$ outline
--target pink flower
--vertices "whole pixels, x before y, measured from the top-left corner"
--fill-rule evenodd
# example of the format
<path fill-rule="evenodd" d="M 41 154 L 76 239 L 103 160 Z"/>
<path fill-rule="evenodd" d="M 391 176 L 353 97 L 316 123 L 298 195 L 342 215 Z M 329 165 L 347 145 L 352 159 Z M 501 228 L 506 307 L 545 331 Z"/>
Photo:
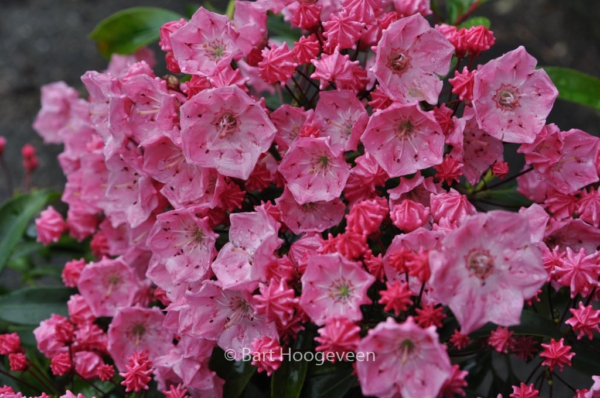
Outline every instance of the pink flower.
<path fill-rule="evenodd" d="M 72 295 L 67 303 L 68 308 L 68 312 L 71 319 L 75 324 L 82 324 L 91 323 L 95 321 L 96 317 L 92 314 L 90 306 L 87 303 L 84 297 L 78 294 L 74 294 L 76 295 Z"/>
<path fill-rule="evenodd" d="M 473 95 L 473 104 L 479 127 L 495 138 L 506 142 L 523 143 L 531 143 L 542 128 L 558 94 L 546 72 L 541 69 L 535 70 L 536 60 L 521 47 L 485 64 L 475 75 L 475 79 Z"/>
<path fill-rule="evenodd" d="M 268 285 L 261 283 L 259 286 L 260 290 L 260 294 L 253 296 L 256 302 L 255 306 L 255 310 L 258 315 L 264 315 L 267 322 L 275 322 L 278 326 L 285 327 L 293 320 L 295 310 L 299 301 L 295 296 L 294 290 L 288 286 L 285 280 L 281 279 L 278 283 L 272 278 Z"/>
<path fill-rule="evenodd" d="M 488 50 L 493 46 L 495 42 L 495 38 L 492 31 L 484 26 L 480 25 L 478 26 L 474 26 L 466 30 L 464 35 L 464 39 L 468 53 L 472 56 L 475 57 L 479 56 L 482 51 Z"/>
<path fill-rule="evenodd" d="M 356 361 L 356 369 L 363 394 L 381 397 L 389 397 L 394 395 L 412 397 L 433 398 L 437 397 L 445 381 L 452 376 L 452 368 L 444 345 L 439 342 L 435 327 L 423 329 L 416 325 L 410 316 L 404 323 L 400 324 L 390 318 L 380 323 L 373 329 L 369 330 L 368 334 L 359 344 L 356 354 L 375 356 L 371 360 Z"/>
<path fill-rule="evenodd" d="M 394 6 L 396 11 L 404 17 L 408 17 L 418 13 L 425 17 L 433 13 L 430 8 L 430 3 L 426 0 L 394 0 Z"/>
<path fill-rule="evenodd" d="M 8 356 L 10 368 L 11 371 L 15 372 L 22 371 L 20 372 L 27 370 L 28 366 L 28 360 L 26 356 L 22 353 L 12 353 L 8 355 Z"/>
<path fill-rule="evenodd" d="M 23 166 L 27 173 L 31 173 L 36 170 L 39 164 L 39 161 L 36 155 L 35 149 L 31 144 L 26 144 L 22 149 L 21 153 L 23 158 Z"/>
<path fill-rule="evenodd" d="M 165 396 L 167 398 L 184 398 L 188 397 L 187 393 L 187 389 L 181 384 L 177 384 L 179 385 L 171 385 L 168 390 L 163 390 L 162 392 Z"/>
<path fill-rule="evenodd" d="M 205 281 L 197 292 L 188 292 L 186 296 L 187 303 L 181 310 L 179 314 L 179 333 L 188 334 L 196 338 L 202 338 L 215 341 L 224 350 L 232 349 L 237 360 L 242 359 L 244 348 L 249 349 L 255 338 L 270 337 L 277 338 L 276 324 L 267 322 L 263 316 L 255 315 L 255 302 L 250 293 L 243 291 L 224 290 L 214 281 Z"/>
<path fill-rule="evenodd" d="M 452 86 L 452 93 L 457 94 L 461 101 L 472 101 L 473 97 L 474 79 L 475 71 L 469 71 L 465 65 L 462 72 L 455 71 L 455 77 L 448 80 Z"/>
<path fill-rule="evenodd" d="M 169 352 L 172 345 L 173 334 L 167 329 L 163 327 L 164 316 L 158 308 L 137 308 L 124 308 L 118 311 L 110 325 L 108 332 L 108 351 L 114 360 L 118 369 L 122 370 L 126 369 L 127 359 L 137 351 L 144 350 L 150 359 L 156 358 Z"/>
<path fill-rule="evenodd" d="M 61 143 L 64 138 L 60 131 L 67 125 L 71 116 L 71 108 L 78 99 L 79 96 L 76 90 L 70 87 L 61 81 L 42 86 L 41 91 L 41 102 L 42 106 L 32 127 L 43 137 L 45 143 Z"/>
<path fill-rule="evenodd" d="M 240 34 L 232 27 L 231 22 L 225 15 L 219 15 L 200 7 L 186 24 L 170 35 L 170 38 L 174 56 L 182 72 L 190 74 L 211 75 L 216 71 L 229 65 L 232 60 L 241 58 L 242 54 L 236 42 Z"/>
<path fill-rule="evenodd" d="M 381 40 L 377 44 L 375 65 L 371 69 L 379 83 L 381 90 L 390 98 L 403 104 L 425 101 L 431 104 L 437 104 L 442 87 L 442 81 L 438 76 L 444 76 L 448 71 L 454 48 L 443 35 L 431 27 L 427 21 L 420 15 L 415 15 L 393 22 L 383 33 Z"/>
<path fill-rule="evenodd" d="M 296 234 L 300 234 L 304 232 L 321 232 L 338 224 L 343 219 L 346 206 L 338 197 L 328 202 L 321 201 L 305 203 L 301 205 L 297 203 L 289 189 L 286 187 L 282 195 L 276 201 L 281 213 L 281 220 L 290 230 Z"/>
<path fill-rule="evenodd" d="M 298 64 L 294 60 L 293 52 L 288 49 L 287 43 L 284 42 L 281 46 L 271 45 L 271 48 L 264 48 L 262 51 L 262 61 L 258 63 L 259 71 L 260 76 L 269 84 L 274 84 L 278 82 L 284 85 L 292 76 Z"/>
<path fill-rule="evenodd" d="M 510 331 L 506 328 L 502 327 L 498 327 L 496 330 L 492 331 L 488 340 L 488 344 L 492 347 L 498 352 L 507 354 L 514 344 L 513 331 Z"/>
<path fill-rule="evenodd" d="M 96 378 L 98 372 L 98 368 L 102 363 L 102 359 L 96 352 L 86 351 L 78 351 L 73 356 L 75 371 L 79 377 L 88 380 Z"/>
<path fill-rule="evenodd" d="M 64 283 L 66 287 L 76 287 L 80 276 L 86 264 L 85 259 L 80 259 L 78 260 L 72 260 L 66 263 L 62 272 L 62 278 Z"/>
<path fill-rule="evenodd" d="M 576 333 L 578 333 L 577 338 L 581 339 L 585 333 L 589 339 L 592 340 L 594 331 L 600 332 L 600 310 L 595 310 L 591 305 L 585 306 L 580 300 L 578 309 L 572 308 L 569 310 L 573 316 L 565 322 L 567 324 L 571 326 Z"/>
<path fill-rule="evenodd" d="M 364 200 L 354 205 L 346 216 L 347 224 L 346 230 L 349 231 L 365 235 L 370 235 L 378 232 L 381 224 L 388 214 L 388 208 L 385 198 L 377 198 L 369 200 Z"/>
<path fill-rule="evenodd" d="M 77 286 L 81 294 L 89 305 L 95 317 L 110 316 L 114 316 L 118 308 L 132 305 L 139 286 L 131 268 L 120 258 L 113 260 L 104 257 L 102 260 L 96 263 L 91 263 L 86 266 L 81 273 Z"/>
<path fill-rule="evenodd" d="M 356 48 L 356 42 L 360 37 L 365 27 L 365 25 L 346 13 L 343 12 L 337 13 L 331 15 L 328 21 L 323 22 L 324 31 L 323 35 L 327 38 L 326 48 L 331 49 L 339 48 L 339 50 Z"/>
<path fill-rule="evenodd" d="M 133 353 L 128 359 L 129 363 L 126 367 L 126 371 L 119 374 L 125 379 L 120 384 L 126 387 L 126 392 L 140 392 L 142 389 L 147 390 L 149 389 L 148 383 L 152 380 L 152 363 L 149 359 L 147 352 L 139 351 Z"/>
<path fill-rule="evenodd" d="M 545 358 L 543 362 L 542 361 L 542 366 L 548 366 L 550 369 L 550 371 L 554 371 L 554 368 L 558 365 L 562 372 L 564 365 L 571 366 L 571 358 L 576 355 L 571 350 L 571 346 L 564 346 L 564 337 L 557 342 L 553 338 L 549 344 L 541 344 L 544 350 L 540 353 L 540 357 Z"/>
<path fill-rule="evenodd" d="M 430 282 L 436 297 L 441 303 L 448 305 L 456 317 L 463 333 L 469 333 L 488 322 L 493 322 L 499 325 L 508 326 L 519 324 L 524 300 L 533 297 L 546 280 L 547 275 L 542 263 L 541 253 L 531 245 L 528 223 L 524 216 L 502 211 L 491 211 L 468 218 L 463 224 L 444 238 L 441 251 L 432 251 L 429 256 L 432 275 Z"/>
<path fill-rule="evenodd" d="M 281 245 L 282 241 L 278 236 L 280 224 L 275 221 L 262 207 L 257 207 L 257 212 L 237 213 L 230 215 L 231 226 L 229 230 L 229 242 L 222 247 L 217 257 L 212 264 L 212 269 L 224 289 L 243 290 L 253 291 L 258 285 L 258 281 L 266 281 L 266 268 L 275 250 Z"/>
<path fill-rule="evenodd" d="M 461 371 L 459 365 L 452 365 L 452 373 L 451 377 L 446 380 L 442 387 L 440 395 L 450 397 L 459 395 L 463 396 L 467 395 L 463 388 L 469 386 L 465 379 L 468 374 L 468 371 Z"/>
<path fill-rule="evenodd" d="M 355 75 L 357 69 L 361 69 L 358 61 L 350 61 L 349 55 L 341 55 L 337 47 L 330 55 L 323 53 L 321 55 L 321 60 L 312 59 L 311 63 L 315 66 L 315 71 L 310 77 L 314 79 L 320 80 L 320 89 L 322 90 L 330 84 L 328 83 L 334 83 L 337 89 L 351 89 L 356 91 L 363 85 Z"/>
<path fill-rule="evenodd" d="M 365 147 L 365 151 L 372 155 L 383 169 L 392 177 L 404 176 L 443 162 L 444 138 L 440 127 L 432 114 L 422 111 L 417 104 L 403 105 L 396 104 L 382 111 L 377 111 L 372 115 L 361 139 Z"/>
<path fill-rule="evenodd" d="M 67 229 L 67 225 L 61 215 L 50 205 L 47 209 L 41 212 L 40 217 L 35 220 L 37 232 L 37 241 L 47 245 L 53 242 L 57 242 Z"/>
<path fill-rule="evenodd" d="M 39 327 L 34 330 L 33 333 L 37 342 L 37 349 L 48 358 L 51 358 L 66 350 L 64 342 L 59 340 L 57 334 L 57 327 L 62 324 L 69 323 L 68 319 L 59 315 L 53 314 L 50 318 L 41 322 Z"/>
<path fill-rule="evenodd" d="M 262 108 L 246 94 L 236 86 L 204 90 L 192 98 L 181 107 L 181 134 L 183 151 L 187 160 L 203 167 L 215 167 L 221 174 L 236 178 L 247 179 L 256 165 L 260 154 L 268 150 L 276 133 L 275 128 Z"/>
<path fill-rule="evenodd" d="M 442 322 L 447 316 L 443 313 L 444 309 L 443 307 L 436 307 L 431 304 L 422 304 L 422 308 L 417 308 L 416 310 L 417 316 L 416 314 L 414 318 L 420 327 L 425 328 L 432 326 L 432 325 L 441 328 L 442 326 Z"/>
<path fill-rule="evenodd" d="M 385 305 L 384 311 L 388 312 L 392 309 L 396 316 L 399 316 L 400 312 L 408 310 L 408 306 L 412 304 L 411 295 L 412 297 L 412 292 L 406 283 L 402 282 L 386 282 L 386 290 L 380 290 L 381 299 L 377 303 Z"/>
<path fill-rule="evenodd" d="M 498 178 L 502 179 L 506 178 L 510 171 L 508 162 L 495 162 L 492 166 L 491 170 L 494 176 L 498 177 Z"/>
<path fill-rule="evenodd" d="M 60 376 L 67 374 L 72 368 L 72 363 L 70 355 L 67 351 L 62 353 L 58 354 L 51 359 L 50 367 L 53 375 Z"/>
<path fill-rule="evenodd" d="M 102 364 L 98 366 L 97 371 L 97 376 L 103 381 L 107 381 L 111 380 L 114 376 L 115 372 L 115 370 L 113 366 L 108 364 Z"/>
<path fill-rule="evenodd" d="M 333 318 L 326 321 L 325 326 L 318 329 L 319 336 L 314 338 L 320 345 L 316 347 L 316 352 L 335 353 L 344 354 L 350 352 L 355 351 L 360 341 L 360 327 L 343 316 L 338 318 Z"/>
<path fill-rule="evenodd" d="M 570 288 L 571 298 L 581 293 L 584 297 L 588 296 L 594 288 L 600 286 L 598 279 L 600 276 L 600 266 L 598 263 L 599 253 L 595 252 L 594 254 L 586 255 L 586 251 L 583 247 L 577 252 L 570 247 L 566 247 L 566 257 L 562 259 L 562 262 L 554 268 L 554 277 L 562 286 L 566 286 Z"/>
<path fill-rule="evenodd" d="M 461 350 L 467 347 L 471 342 L 469 336 L 466 334 L 461 333 L 457 328 L 453 333 L 449 340 L 453 347 L 458 348 L 456 349 Z"/>
<path fill-rule="evenodd" d="M 284 104 L 270 114 L 270 118 L 277 130 L 275 140 L 280 150 L 287 150 L 300 134 L 303 126 L 311 123 L 313 119 L 314 111 L 312 110 L 305 111 L 304 109 L 291 106 L 292 105 Z"/>
<path fill-rule="evenodd" d="M 436 179 L 440 181 L 445 181 L 448 186 L 451 186 L 454 181 L 458 182 L 460 181 L 460 177 L 463 173 L 462 169 L 464 165 L 450 155 L 446 155 L 442 163 L 433 167 L 436 171 Z"/>
<path fill-rule="evenodd" d="M 8 334 L 0 334 L 0 355 L 8 355 L 8 354 L 20 352 L 22 349 L 19 335 L 15 332 Z"/>
<path fill-rule="evenodd" d="M 356 159 L 356 166 L 351 169 L 344 191 L 345 199 L 352 205 L 357 202 L 366 199 L 372 199 L 375 195 L 376 187 L 383 186 L 388 178 L 387 174 L 373 157 L 367 152 Z"/>
<path fill-rule="evenodd" d="M 459 226 L 469 215 L 473 215 L 477 213 L 475 208 L 468 200 L 466 196 L 461 194 L 454 189 L 450 189 L 449 193 L 431 194 L 431 214 L 434 220 L 439 224 L 446 222 L 453 226 Z"/>
<path fill-rule="evenodd" d="M 320 52 L 321 48 L 319 42 L 314 34 L 309 35 L 311 36 L 301 36 L 298 42 L 294 42 L 294 49 L 293 47 L 294 56 L 299 64 L 305 64 L 310 62 L 316 58 Z"/>
<path fill-rule="evenodd" d="M 287 187 L 299 204 L 303 205 L 311 202 L 330 201 L 339 197 L 344 187 L 349 174 L 350 167 L 346 162 L 341 152 L 334 152 L 330 145 L 330 138 L 307 138 L 297 139 L 283 159 L 279 167 L 279 171 L 288 182 Z"/>
<path fill-rule="evenodd" d="M 590 186 L 589 191 L 581 190 L 581 197 L 577 204 L 577 212 L 581 219 L 597 228 L 600 226 L 600 195 L 599 191 Z"/>
<path fill-rule="evenodd" d="M 147 244 L 154 254 L 165 260 L 167 269 L 172 278 L 174 283 L 179 283 L 185 280 L 194 281 L 203 279 L 210 268 L 211 262 L 215 254 L 215 245 L 217 234 L 213 232 L 208 223 L 208 217 L 201 217 L 191 209 L 165 212 L 159 215 L 148 236 Z"/>
<path fill-rule="evenodd" d="M 363 105 L 352 91 L 348 90 L 338 90 L 336 91 L 327 91 L 320 93 L 319 99 L 315 111 L 315 121 L 319 122 L 321 126 L 320 136 L 325 137 L 330 137 L 330 146 L 334 152 L 356 150 L 360 137 L 364 131 L 368 121 L 369 117 Z"/>
<path fill-rule="evenodd" d="M 264 337 L 260 339 L 256 338 L 252 344 L 252 365 L 257 366 L 259 372 L 266 372 L 267 376 L 271 376 L 281 365 L 283 361 L 282 348 L 279 343 L 278 339 L 268 337 Z"/>
<path fill-rule="evenodd" d="M 361 268 L 360 263 L 350 261 L 341 255 L 337 253 L 333 254 L 315 255 L 309 258 L 307 268 L 301 279 L 302 283 L 302 294 L 300 298 L 300 305 L 309 317 L 318 325 L 323 325 L 329 319 L 337 317 L 344 317 L 355 322 L 362 319 L 361 305 L 370 303 L 371 301 L 366 294 L 368 287 L 374 282 L 375 278 Z"/>
<path fill-rule="evenodd" d="M 535 389 L 533 384 L 528 385 L 522 382 L 521 382 L 519 387 L 515 386 L 512 386 L 513 391 L 508 398 L 539 398 L 539 391 Z"/>

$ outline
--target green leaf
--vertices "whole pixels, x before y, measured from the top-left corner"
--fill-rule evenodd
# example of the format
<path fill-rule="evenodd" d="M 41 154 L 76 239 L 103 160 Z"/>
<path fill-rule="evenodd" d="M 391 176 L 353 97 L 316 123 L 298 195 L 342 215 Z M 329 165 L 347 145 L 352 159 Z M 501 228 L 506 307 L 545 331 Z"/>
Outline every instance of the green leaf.
<path fill-rule="evenodd" d="M 600 110 L 600 79 L 569 68 L 549 67 L 542 67 L 546 72 L 559 91 L 559 98 L 565 100 L 573 102 Z"/>
<path fill-rule="evenodd" d="M 523 206 L 530 206 L 532 202 L 518 192 L 516 191 L 516 187 L 510 188 L 492 190 L 484 190 L 474 195 L 474 199 L 483 201 L 493 205 L 497 205 L 500 207 L 511 207 L 517 209 Z"/>
<path fill-rule="evenodd" d="M 320 374 L 307 378 L 302 391 L 301 398 L 343 398 L 346 394 L 353 386 L 357 381 L 356 376 L 352 376 L 352 367 L 342 368 L 337 368 L 331 372 Z M 342 366 L 340 362 L 337 366 Z"/>
<path fill-rule="evenodd" d="M 460 28 L 466 28 L 466 29 L 477 26 L 483 26 L 489 29 L 491 26 L 491 22 L 488 18 L 479 16 L 480 17 L 476 17 L 470 18 L 458 26 Z"/>
<path fill-rule="evenodd" d="M 579 371 L 590 376 L 597 375 L 600 373 L 600 342 L 596 339 L 589 341 L 585 336 L 581 341 L 571 337 L 565 344 L 570 345 L 575 355 L 572 359 L 572 366 Z"/>
<path fill-rule="evenodd" d="M 68 316 L 67 306 L 66 303 L 70 297 L 76 291 L 63 287 L 37 287 L 33 288 L 27 288 L 16 291 L 2 297 L 0 301 L 0 319 L 11 323 L 25 325 L 37 325 L 43 320 L 47 319 L 53 314 Z"/>
<path fill-rule="evenodd" d="M 308 362 L 303 360 L 294 360 L 288 357 L 284 361 L 279 368 L 273 375 L 271 379 L 271 396 L 279 398 L 299 398 L 303 387 L 308 367 Z M 306 353 L 311 346 L 312 342 L 312 333 L 306 331 L 300 333 L 292 348 L 291 353 L 292 358 L 295 352 Z"/>
<path fill-rule="evenodd" d="M 509 328 L 516 335 L 527 335 L 550 338 L 560 339 L 562 335 L 556 324 L 546 317 L 532 311 L 527 310 L 523 310 L 521 315 L 520 324 Z M 469 335 L 473 338 L 477 338 L 489 336 L 491 331 L 496 329 L 497 325 L 489 323 Z"/>
<path fill-rule="evenodd" d="M 125 54 L 131 54 L 140 48 L 149 44 L 159 39 L 159 31 L 161 26 L 165 23 L 183 18 L 180 14 L 172 11 L 154 7 L 135 7 L 126 9 L 116 13 L 101 21 L 90 34 L 88 37 L 96 42 L 102 55 L 108 58 L 112 53 Z"/>
<path fill-rule="evenodd" d="M 477 7 L 483 4 L 488 0 L 447 0 L 446 4 L 449 16 L 450 23 L 453 24 L 466 13 L 473 4 L 478 3 Z"/>
<path fill-rule="evenodd" d="M 301 29 L 295 29 L 290 27 L 289 23 L 284 21 L 283 16 L 279 15 L 274 15 L 270 13 L 267 20 L 267 27 L 271 37 L 275 37 L 279 40 L 286 41 L 289 45 L 293 45 L 294 42 L 298 41 L 302 33 Z"/>
<path fill-rule="evenodd" d="M 47 190 L 43 190 L 28 194 L 17 196 L 7 201 L 0 206 L 0 272 L 3 268 L 12 254 L 15 247 L 20 241 L 31 219 L 49 202 L 55 198 L 60 194 Z"/>
<path fill-rule="evenodd" d="M 223 397 L 229 397 L 236 398 L 240 396 L 246 387 L 252 376 L 256 372 L 256 367 L 251 365 L 251 361 L 230 361 L 225 358 L 225 352 L 221 349 L 217 347 L 213 351 L 210 362 L 210 368 L 213 370 L 225 381 L 223 393 Z"/>

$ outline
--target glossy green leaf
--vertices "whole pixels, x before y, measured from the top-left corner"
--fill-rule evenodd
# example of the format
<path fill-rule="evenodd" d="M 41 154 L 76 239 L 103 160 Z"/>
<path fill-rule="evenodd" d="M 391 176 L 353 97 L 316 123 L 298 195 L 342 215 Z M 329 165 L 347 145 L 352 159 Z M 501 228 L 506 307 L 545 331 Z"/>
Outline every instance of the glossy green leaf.
<path fill-rule="evenodd" d="M 164 23 L 180 19 L 181 15 L 172 11 L 154 7 L 136 7 L 126 9 L 116 13 L 101 21 L 88 36 L 97 43 L 99 49 L 103 56 L 108 57 L 113 53 L 124 54 L 131 54 L 140 48 L 149 44 L 159 39 L 159 32 L 160 28 Z"/>
<path fill-rule="evenodd" d="M 511 188 L 489 190 L 481 191 L 474 195 L 474 199 L 483 201 L 483 202 L 501 207 L 513 208 L 517 209 L 523 206 L 529 206 L 532 202 L 518 192 L 516 190 L 516 186 Z"/>
<path fill-rule="evenodd" d="M 340 368 L 331 372 L 320 374 L 307 378 L 303 387 L 301 397 L 304 398 L 343 398 L 350 389 L 354 386 L 357 381 L 357 377 L 352 375 L 352 367 L 348 368 Z"/>
<path fill-rule="evenodd" d="M 543 67 L 559 91 L 559 98 L 565 100 L 573 102 L 600 110 L 600 79 L 569 68 L 551 67 Z"/>
<path fill-rule="evenodd" d="M 575 355 L 572 359 L 572 366 L 579 371 L 590 376 L 596 375 L 600 374 L 600 342 L 596 339 L 589 341 L 585 336 L 581 341 L 574 338 L 564 343 L 571 346 Z"/>
<path fill-rule="evenodd" d="M 76 291 L 63 287 L 37 287 L 18 290 L 2 297 L 0 301 L 0 319 L 11 323 L 23 325 L 37 325 L 43 320 L 47 319 L 53 314 L 68 316 L 67 306 L 66 303 L 70 297 Z"/>
<path fill-rule="evenodd" d="M 303 387 L 308 367 L 308 362 L 301 360 L 296 361 L 289 358 L 284 358 L 284 361 L 278 370 L 273 373 L 271 380 L 271 396 L 279 398 L 299 398 Z M 297 339 L 293 344 L 291 352 L 292 356 L 296 352 L 306 352 L 311 347 L 312 333 L 305 331 L 299 334 Z"/>
<path fill-rule="evenodd" d="M 511 332 L 513 330 L 515 335 L 527 335 L 551 338 L 559 339 L 562 336 L 556 324 L 546 317 L 529 310 L 523 310 L 521 314 L 520 325 L 510 327 Z M 469 335 L 473 338 L 488 337 L 491 332 L 497 328 L 497 325 L 489 323 Z"/>
<path fill-rule="evenodd" d="M 447 0 L 446 4 L 449 16 L 450 23 L 455 24 L 469 9 L 472 6 L 476 3 L 476 7 L 484 4 L 488 0 Z"/>
<path fill-rule="evenodd" d="M 3 203 L 0 207 L 0 271 L 2 270 L 11 256 L 17 244 L 20 242 L 27 227 L 32 218 L 37 215 L 44 206 L 52 200 L 58 197 L 57 193 L 47 190 L 43 190 L 28 194 L 17 196 Z"/>
<path fill-rule="evenodd" d="M 251 361 L 231 361 L 226 359 L 224 351 L 218 347 L 213 350 L 210 363 L 210 368 L 213 370 L 225 381 L 223 393 L 223 397 L 229 397 L 236 398 L 240 396 L 246 387 L 252 376 L 256 372 L 256 367 L 251 365 Z"/>
<path fill-rule="evenodd" d="M 298 41 L 302 33 L 300 29 L 295 29 L 290 27 L 289 23 L 285 22 L 282 15 L 277 15 L 269 14 L 267 21 L 267 27 L 269 32 L 272 37 L 277 37 L 278 40 L 284 41 L 291 45 L 296 41 Z"/>
<path fill-rule="evenodd" d="M 477 16 L 479 17 L 476 17 L 470 18 L 461 24 L 460 23 L 459 28 L 469 28 L 477 26 L 483 26 L 489 29 L 491 27 L 491 23 L 489 19 L 485 17 Z"/>

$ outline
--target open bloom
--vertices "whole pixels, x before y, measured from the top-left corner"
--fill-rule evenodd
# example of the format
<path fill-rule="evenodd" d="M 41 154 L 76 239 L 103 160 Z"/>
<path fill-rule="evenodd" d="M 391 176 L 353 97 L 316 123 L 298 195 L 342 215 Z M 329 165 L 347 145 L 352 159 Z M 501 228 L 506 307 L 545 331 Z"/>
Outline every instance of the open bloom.
<path fill-rule="evenodd" d="M 522 215 L 501 211 L 493 211 L 470 217 L 457 229 L 449 233 L 442 242 L 443 250 L 430 252 L 430 264 L 432 272 L 431 285 L 437 299 L 450 307 L 460 324 L 462 333 L 469 333 L 488 322 L 493 322 L 499 325 L 508 326 L 519 324 L 524 300 L 533 297 L 546 280 L 547 274 L 543 266 L 541 254 L 530 242 L 530 234 L 527 218 Z"/>
<path fill-rule="evenodd" d="M 227 176 L 246 180 L 250 175 L 256 164 L 261 153 L 268 151 L 277 131 L 259 104 L 253 100 L 237 86 L 230 86 L 205 90 L 193 97 L 181 107 L 181 131 L 182 147 L 186 158 L 189 162 L 205 167 L 214 167 L 220 173 Z"/>
<path fill-rule="evenodd" d="M 382 37 L 377 46 L 375 63 L 372 70 L 379 83 L 382 90 L 388 97 L 403 104 L 426 101 L 432 105 L 438 103 L 438 97 L 442 88 L 442 81 L 438 76 L 444 76 L 448 71 L 454 48 L 450 42 L 439 32 L 432 28 L 428 23 L 419 13 L 392 23 L 383 33 Z"/>
<path fill-rule="evenodd" d="M 299 304 L 317 325 L 324 325 L 327 320 L 337 317 L 343 317 L 353 321 L 362 320 L 362 314 L 360 306 L 371 302 L 366 293 L 369 286 L 374 282 L 375 278 L 364 270 L 357 262 L 350 261 L 338 253 L 333 254 L 315 255 L 309 258 L 307 267 L 302 279 L 302 293 Z"/>
<path fill-rule="evenodd" d="M 521 47 L 485 64 L 475 75 L 473 94 L 473 105 L 480 128 L 492 136 L 505 142 L 522 143 L 531 143 L 542 128 L 558 94 L 557 90 L 546 73 L 543 69 L 535 69 L 537 61 Z"/>
<path fill-rule="evenodd" d="M 437 397 L 445 381 L 451 377 L 452 369 L 449 358 L 444 345 L 440 343 L 434 326 L 422 330 L 410 316 L 404 323 L 400 324 L 390 318 L 378 324 L 359 344 L 356 354 L 370 355 L 375 357 L 369 360 L 357 361 L 356 367 L 363 394 L 384 397 L 402 396 L 408 398 L 433 398 Z"/>
<path fill-rule="evenodd" d="M 443 162 L 444 136 L 440 127 L 432 114 L 421 110 L 417 104 L 403 105 L 396 104 L 389 107 L 382 111 L 377 111 L 372 115 L 361 139 L 365 147 L 365 151 L 372 155 L 383 169 L 392 177 L 404 176 Z"/>

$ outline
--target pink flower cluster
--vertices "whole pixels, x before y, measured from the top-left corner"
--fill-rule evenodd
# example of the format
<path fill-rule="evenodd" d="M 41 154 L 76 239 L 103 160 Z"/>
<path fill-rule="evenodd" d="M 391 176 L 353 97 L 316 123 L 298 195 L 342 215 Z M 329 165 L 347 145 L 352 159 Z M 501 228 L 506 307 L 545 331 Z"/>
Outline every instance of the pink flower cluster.
<path fill-rule="evenodd" d="M 51 360 L 54 374 L 73 372 L 86 379 L 111 379 L 118 369 L 128 391 L 142 391 L 153 376 L 167 396 L 222 396 L 223 381 L 208 366 L 216 345 L 242 359 L 244 350 L 261 353 L 287 346 L 305 329 L 316 329 L 315 351 L 375 353 L 375 360 L 353 363 L 364 395 L 432 398 L 464 394 L 466 372 L 451 362 L 451 355 L 474 347 L 468 335 L 489 322 L 501 326 L 485 343 L 499 352 L 512 352 L 529 359 L 534 343 L 505 329 L 519 324 L 524 306 L 530 307 L 545 283 L 557 290 L 566 286 L 573 298 L 588 298 L 572 309 L 567 323 L 581 340 L 599 332 L 600 314 L 589 302 L 599 300 L 600 212 L 598 139 L 580 130 L 563 131 L 546 121 L 558 92 L 523 46 L 479 67 L 458 67 L 464 58 L 474 58 L 494 44 L 493 32 L 481 26 L 461 30 L 445 25 L 432 27 L 424 17 L 431 13 L 428 1 L 335 0 L 326 2 L 261 0 L 237 2 L 233 20 L 201 8 L 189 19 L 164 24 L 160 44 L 171 72 L 190 76 L 182 83 L 174 76 L 156 77 L 147 53 L 114 58 L 106 72 L 87 72 L 82 79 L 89 93 L 84 100 L 62 82 L 45 86 L 35 127 L 47 142 L 65 144 L 59 159 L 67 180 L 62 200 L 69 205 L 66 221 L 52 208 L 44 211 L 36 222 L 39 240 L 48 245 L 66 232 L 80 241 L 90 238 L 96 262 L 70 261 L 62 273 L 66 285 L 79 289 L 69 302 L 69 319 L 55 315 L 34 331 L 40 351 Z M 510 172 L 503 156 L 503 143 L 518 143 L 528 165 L 518 179 L 518 191 L 536 203 L 517 212 L 498 210 L 483 212 L 472 204 L 496 177 L 502 179 Z M 280 13 L 304 34 L 293 45 L 268 37 L 267 12 Z M 553 340 L 542 345 L 544 364 L 550 371 L 570 365 L 569 347 Z M 449 341 L 440 341 L 440 329 L 451 318 L 458 322 Z M 260 371 L 275 372 L 283 359 L 253 362 Z M 441 91 L 454 55 L 459 60 L 447 93 Z M 273 110 L 264 99 L 268 95 L 294 97 Z M 520 384 L 511 397 L 536 396 L 532 385 Z M 100 316 L 113 318 L 107 331 L 95 322 Z M 452 91 L 457 99 L 439 104 Z"/>

